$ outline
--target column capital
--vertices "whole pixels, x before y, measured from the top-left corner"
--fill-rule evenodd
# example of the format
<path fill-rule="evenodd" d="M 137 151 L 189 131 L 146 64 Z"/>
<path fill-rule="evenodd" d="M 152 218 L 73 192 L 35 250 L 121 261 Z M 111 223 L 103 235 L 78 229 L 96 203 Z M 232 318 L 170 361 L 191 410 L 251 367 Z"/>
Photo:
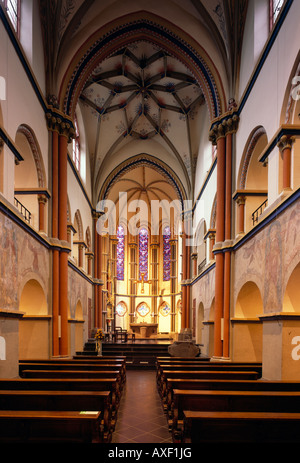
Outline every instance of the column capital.
<path fill-rule="evenodd" d="M 66 115 L 54 108 L 49 106 L 48 110 L 46 113 L 46 119 L 48 130 L 58 132 L 58 134 L 64 136 L 68 139 L 69 144 L 74 137 L 75 132 L 73 123 L 71 119 Z"/>
<path fill-rule="evenodd" d="M 278 148 L 282 151 L 287 148 L 289 148 L 291 149 L 294 142 L 295 142 L 295 136 L 283 135 L 280 139 L 277 144 Z"/>
<path fill-rule="evenodd" d="M 227 134 L 236 132 L 238 128 L 239 118 L 238 114 L 231 111 L 229 113 L 225 113 L 219 118 L 214 121 L 209 133 L 209 140 L 213 143 L 211 144 L 216 144 L 218 139 L 226 136 Z"/>
<path fill-rule="evenodd" d="M 236 203 L 239 205 L 244 205 L 246 200 L 246 197 L 242 195 L 238 196 L 236 199 Z"/>
<path fill-rule="evenodd" d="M 39 203 L 43 203 L 46 204 L 48 200 L 47 196 L 46 195 L 41 193 L 42 194 L 38 194 L 38 201 Z"/>

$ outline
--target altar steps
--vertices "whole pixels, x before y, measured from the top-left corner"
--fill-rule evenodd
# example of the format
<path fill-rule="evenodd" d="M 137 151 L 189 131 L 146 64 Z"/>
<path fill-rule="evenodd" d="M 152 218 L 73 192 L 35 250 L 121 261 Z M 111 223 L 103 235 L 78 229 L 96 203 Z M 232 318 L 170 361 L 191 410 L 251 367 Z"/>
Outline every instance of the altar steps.
<path fill-rule="evenodd" d="M 169 356 L 168 347 L 171 343 L 170 340 L 151 342 L 148 340 L 139 339 L 138 342 L 128 343 L 102 343 L 102 356 L 125 356 L 127 368 L 132 369 L 139 369 L 146 368 L 154 369 L 155 367 L 156 357 L 163 356 Z M 92 339 L 85 344 L 83 352 L 76 352 L 76 356 L 86 356 L 97 355 L 95 343 Z"/>
<path fill-rule="evenodd" d="M 126 356 L 126 364 L 127 368 L 135 369 L 138 368 L 148 368 L 154 369 L 155 367 L 156 357 L 161 356 L 169 356 L 168 349 L 169 343 L 158 343 L 156 344 L 145 341 L 145 343 L 141 340 L 137 343 L 129 343 L 125 344 L 115 343 L 111 343 L 103 344 L 102 349 L 103 355 L 115 355 Z"/>

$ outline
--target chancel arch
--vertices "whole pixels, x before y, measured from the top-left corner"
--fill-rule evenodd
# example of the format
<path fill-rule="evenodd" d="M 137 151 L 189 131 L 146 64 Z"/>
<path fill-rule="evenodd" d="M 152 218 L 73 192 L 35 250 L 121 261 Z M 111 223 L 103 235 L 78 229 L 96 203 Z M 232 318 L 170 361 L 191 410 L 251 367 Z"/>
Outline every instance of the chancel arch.
<path fill-rule="evenodd" d="M 180 219 L 185 193 L 181 183 L 171 169 L 153 156 L 139 155 L 128 160 L 111 173 L 102 189 L 99 204 L 103 207 L 104 213 L 101 218 L 101 224 L 107 233 L 106 239 L 102 238 L 102 250 L 106 249 L 106 256 L 103 261 L 102 275 L 104 280 L 103 296 L 117 308 L 119 301 L 125 301 L 128 308 L 125 317 L 119 317 L 115 310 L 115 325 L 120 325 L 130 331 L 134 323 L 139 322 L 153 324 L 155 331 L 151 337 L 164 333 L 168 336 L 181 328 L 178 324 L 177 301 L 181 291 L 180 283 L 181 279 L 180 245 L 181 239 L 179 230 L 181 225 L 175 222 Z M 164 317 L 159 310 L 164 299 L 170 308 L 170 316 Z M 108 232 L 114 230 L 113 234 Z"/>

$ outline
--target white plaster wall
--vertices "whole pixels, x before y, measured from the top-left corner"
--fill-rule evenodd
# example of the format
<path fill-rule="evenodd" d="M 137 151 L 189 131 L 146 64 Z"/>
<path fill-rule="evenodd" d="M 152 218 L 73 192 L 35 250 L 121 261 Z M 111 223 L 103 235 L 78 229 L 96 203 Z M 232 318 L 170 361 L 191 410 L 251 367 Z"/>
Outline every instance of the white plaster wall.
<path fill-rule="evenodd" d="M 48 132 L 44 112 L 29 81 L 22 65 L 6 33 L 2 23 L 0 23 L 0 60 L 1 66 L 0 75 L 5 78 L 6 88 L 6 98 L 1 104 L 3 123 L 4 128 L 12 140 L 15 141 L 16 132 L 20 124 L 27 124 L 35 134 L 42 154 L 47 180 L 48 178 Z M 14 163 L 7 161 L 7 167 L 10 166 L 9 171 L 6 171 L 4 180 L 11 181 L 14 176 Z M 7 195 L 7 199 L 11 201 L 11 197 Z M 12 158 L 15 156 L 11 153 Z M 7 191 L 7 187 L 3 190 Z"/>
<path fill-rule="evenodd" d="M 293 2 L 287 18 L 280 30 L 278 37 L 273 45 L 242 111 L 238 131 L 236 137 L 236 169 L 235 176 L 237 181 L 238 173 L 242 154 L 249 135 L 255 126 L 261 125 L 265 128 L 269 142 L 280 126 L 280 116 L 286 89 L 289 84 L 289 77 L 297 55 L 299 51 L 299 28 L 300 2 Z M 269 205 L 278 198 L 278 151 L 277 147 L 269 157 Z M 245 64 L 242 63 L 241 74 L 246 73 Z M 247 47 L 247 41 L 244 41 L 242 46 Z"/>
<path fill-rule="evenodd" d="M 71 166 L 68 163 L 68 195 L 70 206 L 70 210 L 72 223 L 74 223 L 74 218 L 76 210 L 79 209 L 81 215 L 83 227 L 84 240 L 87 227 L 90 226 L 91 237 L 93 232 L 93 227 L 91 211 L 90 206 L 84 195 L 83 191 L 81 189 L 77 179 L 75 176 Z"/>

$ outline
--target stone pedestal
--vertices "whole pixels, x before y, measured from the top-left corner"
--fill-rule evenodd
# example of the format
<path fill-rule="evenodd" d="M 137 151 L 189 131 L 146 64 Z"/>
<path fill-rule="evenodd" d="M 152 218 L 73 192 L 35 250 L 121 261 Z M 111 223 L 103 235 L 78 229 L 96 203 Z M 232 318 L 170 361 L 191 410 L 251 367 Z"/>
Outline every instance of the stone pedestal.
<path fill-rule="evenodd" d="M 19 376 L 19 321 L 23 316 L 24 314 L 18 311 L 7 309 L 0 309 L 0 378 L 14 378 Z"/>
<path fill-rule="evenodd" d="M 262 373 L 263 378 L 269 380 L 300 380 L 300 314 L 279 312 L 267 314 L 260 317 L 263 323 L 263 338 L 262 361 L 263 368 Z"/>
<path fill-rule="evenodd" d="M 175 341 L 173 344 L 168 347 L 168 351 L 171 356 L 178 357 L 195 357 L 200 353 L 200 349 L 195 344 L 195 343 L 188 341 Z"/>

